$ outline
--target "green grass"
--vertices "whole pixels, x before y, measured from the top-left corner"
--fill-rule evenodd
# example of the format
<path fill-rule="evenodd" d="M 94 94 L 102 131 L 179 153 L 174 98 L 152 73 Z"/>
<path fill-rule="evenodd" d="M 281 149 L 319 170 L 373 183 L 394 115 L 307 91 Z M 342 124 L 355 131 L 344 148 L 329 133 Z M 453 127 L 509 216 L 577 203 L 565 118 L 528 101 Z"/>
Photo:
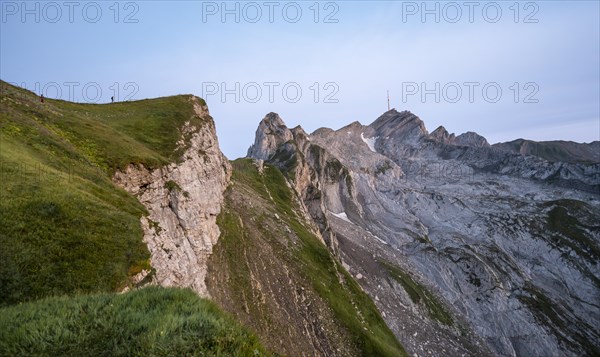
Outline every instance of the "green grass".
<path fill-rule="evenodd" d="M 166 182 L 164 186 L 166 188 L 170 191 L 181 191 L 181 189 L 179 185 L 175 182 L 171 180 L 170 180 Z"/>
<path fill-rule="evenodd" d="M 47 153 L 60 158 L 65 156 L 100 167 L 110 175 L 116 169 L 125 167 L 131 163 L 142 163 L 149 167 L 156 167 L 178 160 L 182 151 L 177 149 L 177 142 L 181 136 L 181 127 L 188 120 L 197 128 L 207 123 L 206 119 L 195 116 L 189 95 L 185 95 L 110 104 L 81 104 L 48 99 L 42 104 L 34 94 L 0 81 L 2 94 L 0 117 L 0 130 L 5 134 L 31 146 L 41 149 L 47 149 Z M 203 100 L 199 98 L 199 104 L 204 104 Z"/>
<path fill-rule="evenodd" d="M 219 244 L 226 257 L 227 269 L 230 274 L 231 284 L 236 287 L 235 291 L 236 295 L 232 299 L 238 303 L 244 304 L 245 308 L 250 309 L 257 308 L 256 304 L 247 305 L 246 303 L 252 296 L 251 273 L 247 265 L 243 263 L 247 244 L 248 244 L 246 235 L 241 224 L 238 216 L 232 211 L 228 209 L 224 209 L 217 218 L 217 223 L 221 231 L 219 239 Z M 264 318 L 264 316 L 259 316 L 259 318 Z M 247 311 L 253 313 L 256 311 Z"/>
<path fill-rule="evenodd" d="M 300 239 L 300 247 L 293 252 L 295 268 L 301 275 L 308 278 L 316 292 L 330 307 L 340 323 L 350 334 L 361 355 L 370 356 L 401 356 L 407 354 L 384 322 L 373 302 L 354 280 L 331 255 L 325 245 L 304 226 L 295 212 L 298 208 L 292 198 L 293 192 L 288 188 L 283 174 L 276 168 L 265 164 L 262 176 L 258 171 L 250 159 L 240 159 L 233 162 L 233 179 L 236 184 L 248 186 L 266 200 L 272 200 L 276 211 L 284 222 L 289 226 Z M 223 233 L 227 238 L 227 234 L 244 234 L 241 228 L 234 220 L 238 218 L 222 215 L 220 220 Z"/>
<path fill-rule="evenodd" d="M 48 298 L 32 303 L 26 303 L 0 309 L 0 355 L 5 356 L 169 356 L 260 356 L 268 355 L 255 336 L 237 324 L 211 302 L 200 298 L 192 290 L 169 288 L 149 287 L 122 294 L 84 295 L 71 298 L 65 297 Z"/>
<path fill-rule="evenodd" d="M 35 94 L 0 81 L 0 262 L 0 306 L 56 295 L 91 292 L 107 292 L 123 289 L 129 276 L 149 267 L 149 253 L 142 239 L 143 235 L 139 220 L 147 212 L 137 199 L 114 185 L 111 178 L 115 171 L 133 162 L 155 167 L 174 161 L 182 154 L 176 143 L 182 135 L 180 128 L 188 120 L 197 128 L 208 123 L 207 119 L 195 117 L 190 96 L 180 96 L 105 105 L 80 104 L 48 99 L 42 104 Z"/>
<path fill-rule="evenodd" d="M 407 355 L 383 320 L 373 302 L 352 278 L 331 255 L 325 246 L 321 243 L 300 223 L 291 224 L 295 232 L 302 239 L 303 247 L 299 253 L 304 273 L 311 278 L 314 288 L 328 303 L 341 323 L 347 328 L 354 337 L 355 342 L 364 356 L 396 356 Z"/>
<path fill-rule="evenodd" d="M 399 268 L 385 261 L 379 261 L 379 264 L 383 266 L 391 277 L 400 284 L 415 304 L 420 304 L 424 306 L 430 317 L 449 327 L 453 325 L 453 319 L 450 313 L 446 310 L 441 302 L 430 292 L 423 286 L 419 284 L 408 274 Z"/>

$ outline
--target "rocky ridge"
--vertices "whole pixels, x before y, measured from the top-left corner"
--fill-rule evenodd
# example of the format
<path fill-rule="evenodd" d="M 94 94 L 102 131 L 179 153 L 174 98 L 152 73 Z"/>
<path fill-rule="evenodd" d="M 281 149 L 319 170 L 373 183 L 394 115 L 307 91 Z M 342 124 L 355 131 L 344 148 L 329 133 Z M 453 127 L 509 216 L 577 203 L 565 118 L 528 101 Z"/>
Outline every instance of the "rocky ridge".
<path fill-rule="evenodd" d="M 596 141 L 589 143 L 578 143 L 566 141 L 555 141 L 537 142 L 529 140 L 519 139 L 509 142 L 494 144 L 494 147 L 502 150 L 519 154 L 524 155 L 536 156 L 549 161 L 554 162 L 583 163 L 596 163 L 600 162 L 600 141 Z"/>
<path fill-rule="evenodd" d="M 429 135 L 421 119 L 411 113 L 391 110 L 366 127 L 356 122 L 338 130 L 323 128 L 304 138 L 287 135 L 278 139 L 268 138 L 269 143 L 281 143 L 259 154 L 261 142 L 270 133 L 259 133 L 249 155 L 277 165 L 286 174 L 308 207 L 320 207 L 310 212 L 321 229 L 328 232 L 328 244 L 374 300 L 397 337 L 410 353 L 421 355 L 459 354 L 530 355 L 593 355 L 599 351 L 598 336 L 593 327 L 598 323 L 599 270 L 600 212 L 600 163 L 549 162 L 540 157 L 518 154 L 489 145 L 484 138 L 472 132 L 455 137 L 441 127 Z M 260 125 L 269 128 L 269 115 Z M 287 133 L 279 119 L 276 127 Z"/>

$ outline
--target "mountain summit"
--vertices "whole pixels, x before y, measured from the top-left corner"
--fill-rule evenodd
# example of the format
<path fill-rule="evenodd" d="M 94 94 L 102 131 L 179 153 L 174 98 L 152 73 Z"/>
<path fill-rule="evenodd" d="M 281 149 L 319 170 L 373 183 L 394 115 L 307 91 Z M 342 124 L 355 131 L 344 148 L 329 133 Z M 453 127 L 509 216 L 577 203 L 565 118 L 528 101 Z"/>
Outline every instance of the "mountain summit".
<path fill-rule="evenodd" d="M 255 141 L 248 151 L 248 156 L 264 160 L 268 159 L 280 145 L 292 139 L 292 134 L 278 114 L 274 113 L 268 113 L 260 123 L 256 131 Z"/>

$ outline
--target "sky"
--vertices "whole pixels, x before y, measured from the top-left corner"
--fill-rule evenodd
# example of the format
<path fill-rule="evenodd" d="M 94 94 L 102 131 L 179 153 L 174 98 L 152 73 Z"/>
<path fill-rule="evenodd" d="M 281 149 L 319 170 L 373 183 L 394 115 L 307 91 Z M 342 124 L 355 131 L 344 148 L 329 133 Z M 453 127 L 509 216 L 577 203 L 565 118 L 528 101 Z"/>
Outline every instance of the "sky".
<path fill-rule="evenodd" d="M 368 125 L 388 109 L 387 90 L 392 108 L 411 111 L 421 118 L 430 132 L 442 125 L 450 132 L 476 131 L 493 143 L 517 139 L 589 141 L 600 140 L 600 6 L 598 1 L 460 1 L 456 2 L 416 1 L 225 1 L 0 1 L 0 78 L 51 98 L 93 103 L 141 99 L 180 94 L 203 96 L 216 123 L 221 149 L 230 160 L 245 155 L 260 120 L 269 112 L 278 112 L 289 127 L 300 125 L 309 133 L 320 127 L 339 128 L 355 120 Z"/>

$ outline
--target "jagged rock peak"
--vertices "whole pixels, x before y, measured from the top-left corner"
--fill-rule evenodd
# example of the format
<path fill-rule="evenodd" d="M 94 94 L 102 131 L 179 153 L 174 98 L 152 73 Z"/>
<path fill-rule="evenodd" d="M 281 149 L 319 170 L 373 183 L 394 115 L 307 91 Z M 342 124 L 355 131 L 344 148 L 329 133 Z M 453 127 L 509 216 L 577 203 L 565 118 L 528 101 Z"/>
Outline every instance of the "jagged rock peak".
<path fill-rule="evenodd" d="M 279 146 L 284 143 L 293 139 L 293 135 L 291 131 L 277 113 L 270 112 L 266 115 L 259 125 L 256 132 L 254 144 L 249 149 L 247 155 L 249 157 L 262 160 L 268 160 L 276 151 Z"/>
<path fill-rule="evenodd" d="M 399 126 L 406 125 L 409 123 L 413 123 L 421 127 L 426 131 L 423 123 L 419 117 L 409 111 L 403 111 L 399 112 L 395 109 L 391 109 L 383 114 L 377 119 L 372 123 L 368 126 L 375 128 L 379 128 L 385 126 Z"/>
<path fill-rule="evenodd" d="M 282 126 L 286 126 L 285 122 L 282 120 L 278 114 L 274 112 L 269 112 L 261 122 L 262 123 L 264 122 L 266 125 L 271 126 L 276 126 L 280 127 Z"/>
<path fill-rule="evenodd" d="M 454 134 L 450 134 L 443 126 L 440 126 L 430 134 L 430 137 L 435 140 L 439 142 L 446 143 L 446 144 L 453 143 L 455 139 L 455 135 Z"/>
<path fill-rule="evenodd" d="M 449 136 L 449 133 L 444 126 L 440 126 L 434 130 L 431 134 L 431 136 Z"/>
<path fill-rule="evenodd" d="M 469 131 L 456 137 L 454 141 L 455 144 L 460 146 L 481 147 L 489 147 L 490 145 L 486 139 L 482 136 L 474 132 Z"/>
<path fill-rule="evenodd" d="M 291 129 L 291 130 L 294 137 L 301 136 L 309 137 L 309 134 L 299 125 Z"/>

